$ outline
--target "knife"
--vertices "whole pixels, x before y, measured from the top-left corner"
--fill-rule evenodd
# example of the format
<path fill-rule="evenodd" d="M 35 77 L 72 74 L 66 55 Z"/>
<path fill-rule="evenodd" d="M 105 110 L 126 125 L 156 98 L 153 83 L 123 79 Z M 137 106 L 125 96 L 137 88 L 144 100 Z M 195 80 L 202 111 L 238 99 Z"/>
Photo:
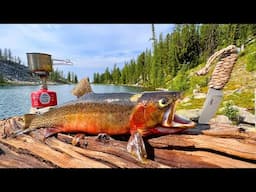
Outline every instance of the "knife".
<path fill-rule="evenodd" d="M 223 90 L 218 90 L 213 88 L 209 88 L 206 98 L 205 103 L 204 101 L 203 110 L 202 108 L 200 116 L 198 122 L 198 123 L 203 124 L 208 124 L 210 119 L 215 115 L 220 104 L 223 98 Z"/>
<path fill-rule="evenodd" d="M 231 73 L 238 56 L 238 51 L 236 46 L 232 45 L 231 45 L 219 51 L 218 51 L 209 58 L 205 67 L 197 72 L 196 74 L 199 75 L 205 75 L 209 70 L 209 68 L 212 62 L 217 58 L 219 58 L 219 62 L 217 63 L 213 72 L 209 83 L 208 84 L 209 87 L 205 102 L 201 111 L 200 117 L 199 118 L 198 123 L 203 124 L 208 124 L 210 119 L 215 115 L 220 104 L 223 98 L 223 89 L 226 84 L 229 80 L 231 76 Z"/>

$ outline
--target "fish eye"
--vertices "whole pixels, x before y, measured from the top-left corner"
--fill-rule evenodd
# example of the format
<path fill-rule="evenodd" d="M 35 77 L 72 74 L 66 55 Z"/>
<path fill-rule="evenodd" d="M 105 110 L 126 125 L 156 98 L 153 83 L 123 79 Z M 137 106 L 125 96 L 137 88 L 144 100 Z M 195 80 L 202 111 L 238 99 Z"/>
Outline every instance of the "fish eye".
<path fill-rule="evenodd" d="M 163 98 L 159 100 L 159 106 L 162 108 L 167 106 L 168 104 L 168 102 L 166 98 Z"/>

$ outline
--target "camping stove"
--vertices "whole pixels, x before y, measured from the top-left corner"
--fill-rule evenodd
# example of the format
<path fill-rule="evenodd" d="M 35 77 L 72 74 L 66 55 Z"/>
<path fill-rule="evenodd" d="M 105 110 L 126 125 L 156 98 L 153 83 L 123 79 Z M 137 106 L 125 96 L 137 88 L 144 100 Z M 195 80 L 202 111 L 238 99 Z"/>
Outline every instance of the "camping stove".
<path fill-rule="evenodd" d="M 37 108 L 42 108 L 50 106 L 54 106 L 57 105 L 57 96 L 56 92 L 47 89 L 47 81 L 49 74 L 49 73 L 53 71 L 53 62 L 51 58 L 51 55 L 43 53 L 27 53 L 27 55 L 28 65 L 31 72 L 39 76 L 42 84 L 40 90 L 32 92 L 31 95 L 31 99 L 32 107 Z"/>

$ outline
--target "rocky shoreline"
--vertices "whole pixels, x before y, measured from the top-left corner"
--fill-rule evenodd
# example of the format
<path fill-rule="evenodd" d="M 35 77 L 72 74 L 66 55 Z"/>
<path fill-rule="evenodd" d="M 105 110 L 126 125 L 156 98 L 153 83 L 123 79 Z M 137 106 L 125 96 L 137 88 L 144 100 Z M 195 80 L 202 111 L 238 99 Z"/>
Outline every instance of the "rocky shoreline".
<path fill-rule="evenodd" d="M 41 85 L 39 80 L 34 81 L 33 82 L 31 81 L 8 81 L 4 83 L 0 84 L 0 86 L 34 86 L 32 85 L 36 86 Z M 49 81 L 51 82 L 47 82 L 48 85 L 63 85 L 63 83 L 53 82 Z"/>
<path fill-rule="evenodd" d="M 0 72 L 4 79 L 6 83 L 12 83 L 17 84 L 30 82 L 31 83 L 38 81 L 38 77 L 34 77 L 29 70 L 30 69 L 26 66 L 14 63 L 11 63 L 9 64 L 2 61 L 0 61 Z"/>
<path fill-rule="evenodd" d="M 4 80 L 4 82 L 0 82 L 0 86 L 24 86 L 29 85 L 27 86 L 36 85 L 40 85 L 40 81 L 39 77 L 35 76 L 32 75 L 28 67 L 26 66 L 14 63 L 11 63 L 9 64 L 2 61 L 0 61 L 0 76 L 2 76 Z M 65 83 L 48 81 L 47 84 L 50 85 L 60 85 Z"/>

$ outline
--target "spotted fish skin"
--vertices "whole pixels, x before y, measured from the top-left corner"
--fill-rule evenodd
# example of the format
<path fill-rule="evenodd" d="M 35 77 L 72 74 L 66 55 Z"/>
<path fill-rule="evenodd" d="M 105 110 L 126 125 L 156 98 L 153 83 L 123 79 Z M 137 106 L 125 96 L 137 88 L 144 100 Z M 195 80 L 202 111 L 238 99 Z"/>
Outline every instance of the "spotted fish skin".
<path fill-rule="evenodd" d="M 173 91 L 151 91 L 153 92 L 131 93 L 89 93 L 73 101 L 58 106 L 43 114 L 39 115 L 32 120 L 28 128 L 16 134 L 21 134 L 40 128 L 49 128 L 46 133 L 46 137 L 59 132 L 82 132 L 90 134 L 94 134 L 105 133 L 111 135 L 127 134 L 139 131 L 142 135 L 155 134 L 158 132 L 156 127 L 162 126 L 166 127 L 158 130 L 161 130 L 171 128 L 174 117 L 175 104 L 181 97 L 181 93 Z"/>
<path fill-rule="evenodd" d="M 156 91 L 154 92 L 143 92 L 138 94 L 128 93 L 107 93 L 101 94 L 93 93 L 89 93 L 81 97 L 74 101 L 69 102 L 54 108 L 49 111 L 30 119 L 29 127 L 27 129 L 16 132 L 14 136 L 29 132 L 39 128 L 45 128 L 45 138 L 60 132 L 69 133 L 73 132 L 94 134 L 104 133 L 110 135 L 130 134 L 131 135 L 127 144 L 127 151 L 136 157 L 140 162 L 144 163 L 147 157 L 145 146 L 143 139 L 144 136 L 151 134 L 167 134 L 179 132 L 195 126 L 194 122 L 186 120 L 175 115 L 175 107 L 176 103 L 181 97 L 181 93 L 168 91 Z"/>

